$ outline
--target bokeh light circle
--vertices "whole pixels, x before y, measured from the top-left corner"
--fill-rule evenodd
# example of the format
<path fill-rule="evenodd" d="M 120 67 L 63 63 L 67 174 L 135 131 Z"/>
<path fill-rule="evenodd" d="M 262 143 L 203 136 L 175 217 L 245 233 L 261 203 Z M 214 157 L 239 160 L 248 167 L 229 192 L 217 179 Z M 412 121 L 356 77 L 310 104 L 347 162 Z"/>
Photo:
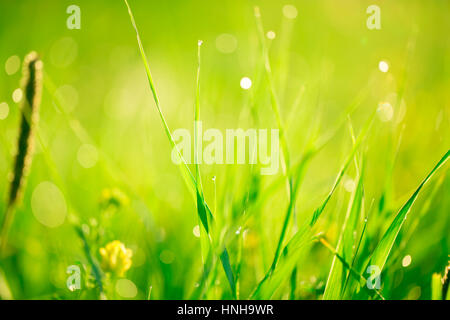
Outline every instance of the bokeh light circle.
<path fill-rule="evenodd" d="M 64 223 L 67 212 L 67 207 L 65 197 L 57 186 L 51 182 L 45 181 L 39 184 L 33 191 L 31 199 L 31 205 L 32 211 L 36 219 L 42 224 L 47 227 L 52 228 L 58 227 Z"/>

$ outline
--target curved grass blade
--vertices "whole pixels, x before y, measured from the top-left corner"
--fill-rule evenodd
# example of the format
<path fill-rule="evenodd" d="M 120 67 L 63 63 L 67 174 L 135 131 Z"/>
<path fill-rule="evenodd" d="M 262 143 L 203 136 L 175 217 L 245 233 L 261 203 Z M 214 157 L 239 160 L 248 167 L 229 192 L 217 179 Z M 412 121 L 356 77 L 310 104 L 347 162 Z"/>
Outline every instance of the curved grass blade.
<path fill-rule="evenodd" d="M 188 183 L 189 187 L 194 188 L 196 195 L 197 211 L 203 225 L 209 236 L 210 233 L 209 220 L 213 220 L 212 214 L 199 188 L 200 181 L 197 181 L 192 174 L 185 160 L 182 156 L 173 138 L 161 109 L 159 100 L 146 56 L 135 20 L 132 12 L 127 0 L 124 0 L 127 7 L 131 22 L 135 30 L 138 44 L 142 60 L 144 64 L 148 80 L 159 115 L 172 148 L 176 149 L 178 155 L 182 162 L 180 166 L 183 176 Z M 231 277 L 232 273 L 231 264 L 230 266 L 229 257 L 225 247 L 220 256 L 221 261 L 234 296 L 236 296 L 236 293 L 234 280 L 230 282 L 235 277 Z M 198 99 L 199 93 L 199 83 L 197 79 L 196 108 L 195 106 L 196 113 L 195 118 L 199 117 L 199 103 Z M 200 70 L 198 69 L 198 74 Z"/>
<path fill-rule="evenodd" d="M 322 237 L 318 239 L 321 244 L 322 244 L 334 254 L 334 255 L 349 272 L 352 276 L 361 282 L 366 283 L 367 279 L 363 277 L 360 273 L 351 267 L 343 257 L 338 253 L 336 249 L 335 249 Z M 385 299 L 379 290 L 375 289 L 374 289 L 376 294 L 383 300 L 385 300 Z"/>
<path fill-rule="evenodd" d="M 171 147 L 176 149 L 178 155 L 181 160 L 180 166 L 182 173 L 183 177 L 191 190 L 191 192 L 195 190 L 196 186 L 196 182 L 194 177 L 191 172 L 185 160 L 179 150 L 173 138 L 170 130 L 161 109 L 160 103 L 153 80 L 148 62 L 142 43 L 136 23 L 132 12 L 127 0 L 124 0 L 127 7 L 131 22 L 136 33 L 137 40 L 141 57 L 144 64 L 145 69 L 148 81 L 153 97 L 158 113 L 163 124 L 166 135 L 169 140 Z"/>
<path fill-rule="evenodd" d="M 354 156 L 357 150 L 365 138 L 371 126 L 375 113 L 373 113 L 364 126 L 354 144 L 352 149 L 340 171 L 330 191 L 322 203 L 313 213 L 307 223 L 304 224 L 294 235 L 283 250 L 285 257 L 283 260 L 283 269 L 291 271 L 298 260 L 299 254 L 299 250 L 305 246 L 311 238 L 313 227 L 324 210 L 335 191 L 340 183 Z M 270 268 L 264 277 L 259 283 L 254 291 L 251 295 L 251 297 L 262 298 L 269 298 L 273 293 L 277 286 L 272 283 L 271 277 L 275 276 L 279 278 L 285 276 L 284 271 Z M 282 280 L 276 278 L 275 282 L 279 285 Z"/>
<path fill-rule="evenodd" d="M 401 208 L 395 217 L 393 221 L 385 233 L 375 249 L 366 267 L 372 265 L 377 265 L 382 271 L 388 258 L 392 248 L 399 233 L 410 210 L 417 198 L 421 190 L 426 183 L 432 178 L 439 168 L 440 168 L 446 163 L 450 156 L 450 149 L 440 160 L 426 177 L 420 184 L 416 190 L 413 194 L 408 200 Z"/>

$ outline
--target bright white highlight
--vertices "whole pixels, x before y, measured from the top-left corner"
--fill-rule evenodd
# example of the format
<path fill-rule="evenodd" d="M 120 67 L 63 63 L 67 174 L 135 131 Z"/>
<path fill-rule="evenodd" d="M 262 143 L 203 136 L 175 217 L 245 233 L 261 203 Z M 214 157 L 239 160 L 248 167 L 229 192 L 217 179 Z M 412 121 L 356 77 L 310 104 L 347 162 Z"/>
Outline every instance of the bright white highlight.
<path fill-rule="evenodd" d="M 387 62 L 385 61 L 380 61 L 379 64 L 379 70 L 384 73 L 388 72 L 389 68 L 389 66 Z"/>
<path fill-rule="evenodd" d="M 269 40 L 271 40 L 275 39 L 276 35 L 277 34 L 273 31 L 268 31 L 266 35 Z"/>
<path fill-rule="evenodd" d="M 250 89 L 251 85 L 252 87 L 252 82 L 250 78 L 246 77 L 243 77 L 240 82 L 240 85 L 242 89 L 246 90 Z"/>

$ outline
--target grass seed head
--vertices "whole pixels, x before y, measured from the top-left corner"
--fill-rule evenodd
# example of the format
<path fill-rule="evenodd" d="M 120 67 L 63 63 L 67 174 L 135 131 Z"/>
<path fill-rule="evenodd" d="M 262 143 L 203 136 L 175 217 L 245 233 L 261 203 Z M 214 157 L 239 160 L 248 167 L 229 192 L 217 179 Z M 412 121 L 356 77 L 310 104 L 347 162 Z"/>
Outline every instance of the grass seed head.
<path fill-rule="evenodd" d="M 13 177 L 11 182 L 8 202 L 8 206 L 12 206 L 18 199 L 23 185 L 31 164 L 33 151 L 34 133 L 39 117 L 39 108 L 41 100 L 42 90 L 43 64 L 36 52 L 31 52 L 25 57 L 23 67 L 22 85 L 25 96 L 21 108 L 22 114 L 17 149 L 17 153 L 14 166 Z"/>

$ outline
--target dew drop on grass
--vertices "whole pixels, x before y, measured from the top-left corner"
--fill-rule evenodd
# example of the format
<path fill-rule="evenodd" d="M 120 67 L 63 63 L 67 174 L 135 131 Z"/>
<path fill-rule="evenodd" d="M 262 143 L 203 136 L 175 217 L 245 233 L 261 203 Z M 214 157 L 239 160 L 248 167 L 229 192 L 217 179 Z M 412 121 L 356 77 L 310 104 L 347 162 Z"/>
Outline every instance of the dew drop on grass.
<path fill-rule="evenodd" d="M 45 181 L 39 184 L 33 191 L 31 199 L 31 205 L 32 211 L 36 219 L 42 224 L 48 227 L 53 228 L 57 227 L 63 224 L 67 213 L 67 205 L 64 196 L 58 187 L 51 182 Z"/>
<path fill-rule="evenodd" d="M 12 75 L 16 73 L 20 68 L 20 59 L 17 55 L 13 55 L 6 60 L 5 65 L 5 70 L 8 75 Z"/>
<path fill-rule="evenodd" d="M 138 291 L 136 286 L 133 281 L 132 281 L 128 279 L 118 279 L 115 286 L 116 292 L 121 296 L 125 298 L 133 298 L 137 295 Z"/>
<path fill-rule="evenodd" d="M 380 61 L 378 66 L 380 71 L 384 73 L 388 72 L 389 68 L 389 66 L 387 62 L 385 61 Z"/>
<path fill-rule="evenodd" d="M 240 82 L 240 85 L 242 89 L 246 90 L 250 89 L 251 85 L 252 87 L 252 82 L 250 78 L 246 77 L 243 77 Z"/>
<path fill-rule="evenodd" d="M 268 31 L 266 35 L 269 40 L 271 40 L 275 39 L 276 35 L 277 34 L 273 31 L 271 30 L 269 31 Z"/>
<path fill-rule="evenodd" d="M 195 225 L 197 226 L 194 226 L 193 231 L 193 235 L 198 238 L 200 237 L 200 230 L 199 225 Z"/>
<path fill-rule="evenodd" d="M 1 104 L 0 102 L 0 120 L 3 120 L 7 118 L 9 114 L 9 107 L 7 103 L 6 102 L 2 102 Z"/>

